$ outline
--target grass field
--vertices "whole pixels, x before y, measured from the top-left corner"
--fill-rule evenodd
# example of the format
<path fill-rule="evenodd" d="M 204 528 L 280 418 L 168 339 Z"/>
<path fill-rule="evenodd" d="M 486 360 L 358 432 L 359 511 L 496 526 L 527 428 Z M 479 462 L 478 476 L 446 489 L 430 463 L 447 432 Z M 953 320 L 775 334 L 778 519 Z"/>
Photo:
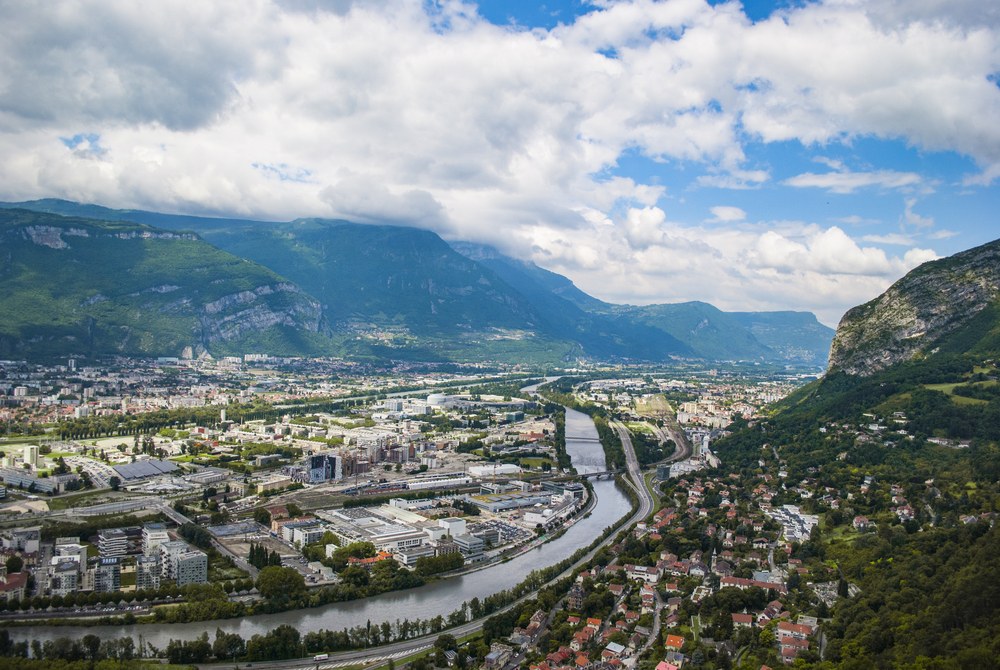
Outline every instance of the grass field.
<path fill-rule="evenodd" d="M 105 489 L 94 491 L 87 491 L 77 494 L 61 496 L 48 499 L 48 502 L 50 510 L 61 510 L 85 506 L 91 502 L 93 498 L 107 495 L 108 491 Z"/>
<path fill-rule="evenodd" d="M 987 400 L 962 396 L 954 394 L 954 389 L 958 386 L 966 385 L 965 381 L 957 383 L 925 384 L 924 387 L 930 390 L 934 390 L 942 392 L 949 396 L 954 403 L 960 405 L 981 405 L 988 404 Z"/>
<path fill-rule="evenodd" d="M 664 396 L 656 394 L 645 398 L 640 398 L 635 400 L 636 412 L 641 415 L 653 416 L 655 417 L 672 414 L 674 410 Z"/>
<path fill-rule="evenodd" d="M 653 502 L 652 514 L 654 514 L 660 510 L 663 506 L 663 502 L 656 486 L 653 482 L 656 476 L 655 470 L 644 474 L 644 480 L 646 487 L 650 492 L 652 496 Z"/>
<path fill-rule="evenodd" d="M 552 464 L 552 460 L 547 458 L 539 457 L 520 458 L 520 465 L 523 467 L 529 467 L 533 469 L 540 469 L 544 463 Z"/>

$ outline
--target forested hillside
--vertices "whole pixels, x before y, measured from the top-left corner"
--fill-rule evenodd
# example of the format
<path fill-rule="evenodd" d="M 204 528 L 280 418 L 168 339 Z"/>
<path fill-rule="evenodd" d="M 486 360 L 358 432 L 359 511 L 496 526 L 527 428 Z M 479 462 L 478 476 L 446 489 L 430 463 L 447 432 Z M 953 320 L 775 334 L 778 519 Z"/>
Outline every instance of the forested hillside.
<path fill-rule="evenodd" d="M 956 327 L 928 338 L 931 344 L 922 354 L 873 372 L 869 366 L 863 375 L 836 370 L 785 399 L 770 417 L 741 426 L 714 446 L 727 467 L 745 481 L 764 476 L 771 462 L 783 473 L 782 492 L 772 504 L 793 503 L 821 519 L 809 541 L 793 547 L 793 555 L 835 570 L 852 592 L 845 592 L 823 624 L 822 660 L 805 667 L 937 669 L 995 668 L 1000 655 L 1000 532 L 996 525 L 1000 504 L 1000 381 L 995 307 L 988 306 Z M 802 481 L 827 495 L 799 498 Z M 856 360 L 855 353 L 841 350 L 842 359 Z"/>

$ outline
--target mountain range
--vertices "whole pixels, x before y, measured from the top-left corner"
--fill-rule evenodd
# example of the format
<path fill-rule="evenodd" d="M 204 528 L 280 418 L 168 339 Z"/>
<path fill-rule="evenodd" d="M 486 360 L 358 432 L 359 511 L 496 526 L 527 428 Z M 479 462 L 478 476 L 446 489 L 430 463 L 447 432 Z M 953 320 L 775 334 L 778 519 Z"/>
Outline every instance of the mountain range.
<path fill-rule="evenodd" d="M 551 363 L 581 359 L 663 361 L 674 359 L 737 360 L 816 365 L 825 363 L 833 332 L 808 312 L 724 312 L 706 303 L 636 306 L 608 304 L 583 292 L 567 278 L 482 245 L 447 242 L 429 230 L 318 219 L 272 222 L 174 215 L 136 210 L 118 210 L 60 200 L 4 203 L 0 229 L 7 251 L 0 275 L 0 306 L 18 318 L 0 327 L 0 348 L 14 356 L 115 353 L 179 355 L 186 349 L 214 354 L 259 351 L 276 354 L 341 355 L 418 360 L 495 360 Z M 246 301 L 249 290 L 256 299 L 216 313 L 218 299 L 239 294 Z M 42 226 L 56 245 L 26 231 Z M 93 231 L 88 238 L 73 236 L 72 229 Z M 135 237 L 131 247 L 119 235 L 124 231 Z M 145 268 L 155 258 L 157 272 Z M 171 267 L 184 276 L 170 278 Z"/>

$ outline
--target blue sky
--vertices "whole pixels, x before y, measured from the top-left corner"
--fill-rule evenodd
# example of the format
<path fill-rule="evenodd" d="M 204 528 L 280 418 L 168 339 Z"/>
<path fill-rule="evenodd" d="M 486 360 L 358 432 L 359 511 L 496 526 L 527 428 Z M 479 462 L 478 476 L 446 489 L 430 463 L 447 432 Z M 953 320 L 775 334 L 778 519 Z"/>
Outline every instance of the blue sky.
<path fill-rule="evenodd" d="M 638 304 L 703 300 L 731 310 L 808 309 L 833 326 L 847 308 L 873 298 L 917 264 L 995 239 L 1000 198 L 1000 5 L 969 0 L 845 0 L 726 3 L 701 0 L 603 0 L 594 3 L 431 0 L 220 0 L 203 4 L 169 0 L 142 7 L 113 0 L 6 4 L 0 11 L 0 152 L 0 200 L 59 197 L 111 206 L 271 220 L 323 216 L 424 227 L 449 239 L 484 242 L 572 278 L 581 288 L 605 300 Z"/>

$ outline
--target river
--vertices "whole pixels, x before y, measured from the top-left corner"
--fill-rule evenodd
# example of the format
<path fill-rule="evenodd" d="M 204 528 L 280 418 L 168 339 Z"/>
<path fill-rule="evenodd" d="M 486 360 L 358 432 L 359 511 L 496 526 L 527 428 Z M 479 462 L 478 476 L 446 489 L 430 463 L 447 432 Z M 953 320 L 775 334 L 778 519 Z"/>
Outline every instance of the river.
<path fill-rule="evenodd" d="M 579 520 L 560 537 L 505 563 L 457 577 L 439 581 L 416 589 L 387 593 L 367 599 L 296 611 L 206 622 L 123 626 L 45 626 L 10 628 L 12 638 L 46 640 L 61 636 L 77 638 L 86 634 L 94 634 L 104 638 L 132 637 L 138 641 L 140 637 L 162 649 L 170 639 L 194 639 L 207 630 L 212 640 L 217 628 L 229 633 L 235 632 L 247 640 L 254 634 L 265 633 L 281 624 L 289 624 L 302 633 L 323 629 L 337 630 L 369 621 L 375 626 L 384 621 L 428 619 L 438 615 L 447 616 L 464 602 L 513 587 L 530 571 L 556 563 L 572 555 L 578 548 L 588 545 L 606 528 L 624 516 L 630 509 L 629 501 L 615 486 L 614 481 L 602 480 L 593 482 L 597 502 L 589 516 Z M 606 468 L 596 429 L 590 417 L 574 410 L 566 409 L 567 451 L 579 472 L 598 472 Z"/>

